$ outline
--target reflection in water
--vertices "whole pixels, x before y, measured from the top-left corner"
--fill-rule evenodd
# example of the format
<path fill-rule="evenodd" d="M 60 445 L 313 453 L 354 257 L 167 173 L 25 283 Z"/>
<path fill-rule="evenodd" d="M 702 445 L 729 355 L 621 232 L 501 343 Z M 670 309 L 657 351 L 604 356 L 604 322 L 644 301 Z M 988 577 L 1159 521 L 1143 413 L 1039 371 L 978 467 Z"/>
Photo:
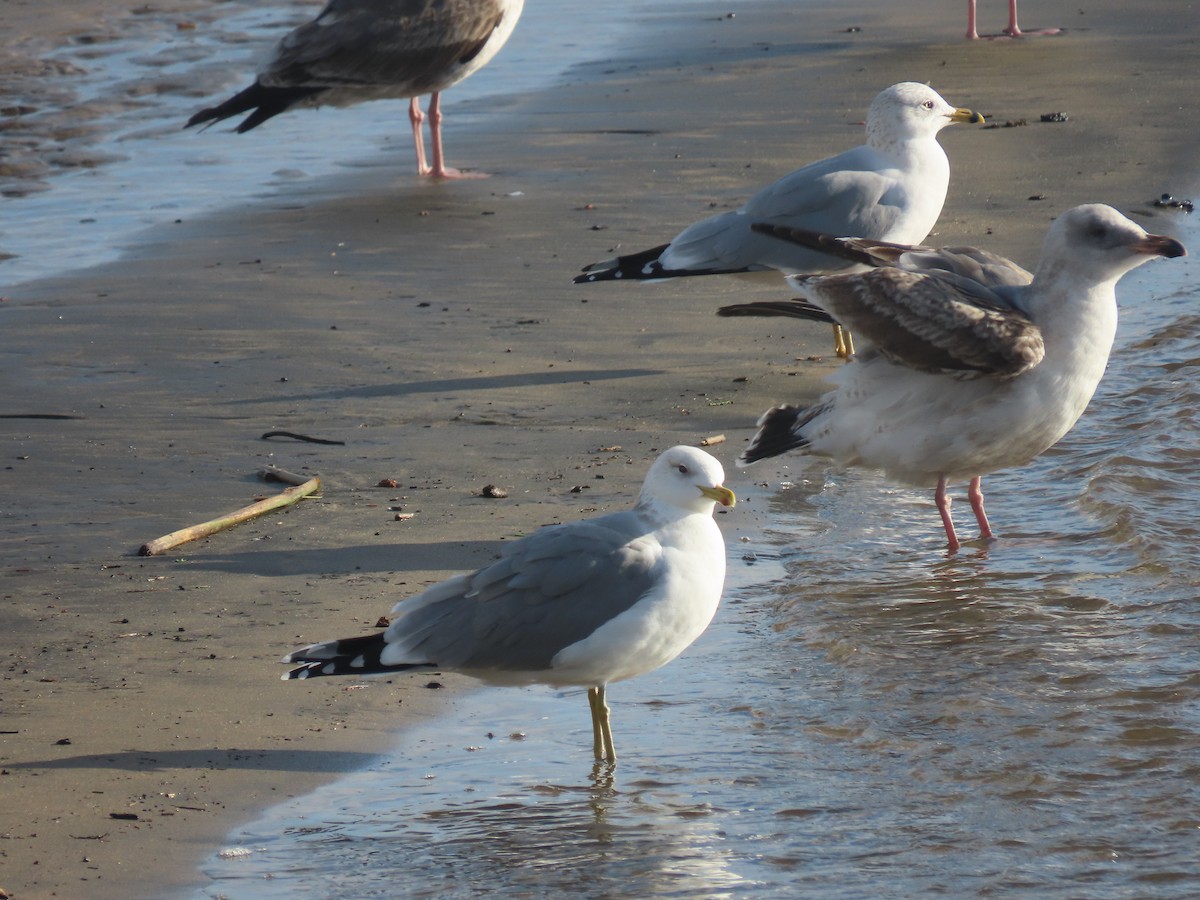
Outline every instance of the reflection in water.
<path fill-rule="evenodd" d="M 209 896 L 317 896 L 310 886 L 336 880 L 351 895 L 460 896 L 567 891 L 583 896 L 969 896 L 1013 893 L 1042 897 L 1175 897 L 1200 894 L 1200 616 L 1195 538 L 1199 292 L 1190 285 L 1173 294 L 1162 278 L 1188 285 L 1190 271 L 1155 267 L 1126 281 L 1120 344 L 1096 401 L 1075 432 L 1033 466 L 989 478 L 998 541 L 947 556 L 940 531 L 930 528 L 927 492 L 899 490 L 867 475 L 827 473 L 816 464 L 790 462 L 791 489 L 748 495 L 743 517 L 722 517 L 731 545 L 731 582 L 716 623 L 689 652 L 658 673 L 614 688 L 626 752 L 616 770 L 591 770 L 576 702 L 539 691 L 483 691 L 463 697 L 436 727 L 407 733 L 388 762 L 276 811 L 231 839 L 254 850 L 248 858 L 211 862 Z M 523 740 L 480 740 L 488 729 L 526 732 Z"/>

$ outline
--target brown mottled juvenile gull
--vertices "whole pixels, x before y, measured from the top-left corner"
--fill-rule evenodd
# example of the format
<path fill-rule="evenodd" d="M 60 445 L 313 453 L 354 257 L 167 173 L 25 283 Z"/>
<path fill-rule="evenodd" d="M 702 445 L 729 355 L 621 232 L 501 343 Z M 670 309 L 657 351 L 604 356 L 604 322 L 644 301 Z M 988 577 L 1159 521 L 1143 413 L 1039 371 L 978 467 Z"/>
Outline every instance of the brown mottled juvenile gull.
<path fill-rule="evenodd" d="M 1022 31 L 1018 23 L 1017 0 L 1008 0 L 1009 14 L 1009 23 L 1000 35 L 983 35 L 985 39 L 1020 37 L 1028 35 L 1056 35 L 1061 33 L 1062 29 L 1058 28 L 1048 28 L 1029 31 Z M 972 40 L 978 40 L 982 36 L 978 33 L 976 21 L 976 0 L 968 0 L 968 28 L 966 38 Z"/>
<path fill-rule="evenodd" d="M 918 486 L 936 486 L 936 501 L 951 552 L 960 546 L 950 514 L 947 483 L 969 479 L 968 495 L 983 538 L 993 537 L 983 506 L 981 476 L 1028 462 L 1061 439 L 1084 412 L 1104 372 L 1118 323 L 1115 287 L 1122 275 L 1152 258 L 1185 256 L 1185 248 L 1174 238 L 1151 234 L 1107 205 L 1093 204 L 1070 209 L 1054 222 L 1045 237 L 1040 263 L 1032 276 L 1004 258 L 969 248 L 941 251 L 815 236 L 767 225 L 763 230 L 777 237 L 841 246 L 859 260 L 879 266 L 863 273 L 788 279 L 805 299 L 775 305 L 774 313 L 810 318 L 827 315 L 859 333 L 865 345 L 855 359 L 829 377 L 835 387 L 813 407 L 778 406 L 763 414 L 752 442 L 738 460 L 742 466 L 798 448 L 849 465 L 881 469 L 892 479 Z M 722 316 L 744 313 L 737 306 L 722 309 Z"/>
<path fill-rule="evenodd" d="M 689 226 L 668 243 L 635 254 L 608 259 L 585 267 L 575 283 L 611 280 L 651 280 L 700 275 L 734 274 L 771 269 L 792 274 L 830 272 L 847 268 L 851 264 L 813 249 L 781 242 L 750 230 L 754 221 L 835 234 L 906 243 L 922 242 L 937 221 L 946 197 L 949 180 L 949 161 L 936 136 L 945 126 L 958 122 L 982 123 L 982 116 L 967 109 L 954 108 L 929 86 L 908 82 L 890 86 L 876 97 L 868 110 L 865 144 L 797 170 L 759 191 L 742 208 L 713 216 Z M 839 345 L 839 356 L 849 352 Z"/>
<path fill-rule="evenodd" d="M 586 686 L 591 709 L 595 758 L 615 761 L 605 685 L 652 671 L 675 658 L 704 632 L 717 610 L 725 573 L 725 543 L 712 515 L 715 503 L 732 508 L 735 494 L 723 486 L 724 474 L 716 459 L 699 449 L 679 445 L 661 454 L 650 467 L 634 508 L 581 521 L 544 528 L 505 546 L 500 559 L 473 573 L 455 576 L 395 605 L 390 627 L 373 635 L 320 643 L 290 653 L 283 662 L 304 664 L 284 675 L 284 680 L 329 675 L 362 675 L 432 668 L 457 671 L 492 684 Z"/>
<path fill-rule="evenodd" d="M 251 113 L 235 128 L 240 134 L 289 109 L 327 105 L 345 106 L 376 99 L 410 99 L 409 116 L 414 135 L 418 173 L 438 178 L 470 177 L 445 165 L 441 133 L 440 93 L 461 81 L 490 61 L 512 34 L 525 0 L 330 0 L 318 16 L 282 38 L 252 85 L 219 105 L 199 111 L 188 120 L 187 127 L 220 121 L 245 112 Z M 429 113 L 433 163 L 426 161 L 419 95 L 431 94 Z"/>

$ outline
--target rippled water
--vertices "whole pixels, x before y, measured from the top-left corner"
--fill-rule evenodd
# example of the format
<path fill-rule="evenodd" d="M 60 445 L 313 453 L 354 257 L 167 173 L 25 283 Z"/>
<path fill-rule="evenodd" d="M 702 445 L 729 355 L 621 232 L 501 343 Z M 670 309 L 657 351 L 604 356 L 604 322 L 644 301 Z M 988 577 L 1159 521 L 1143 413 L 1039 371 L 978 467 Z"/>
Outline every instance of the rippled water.
<path fill-rule="evenodd" d="M 862 475 L 829 472 L 818 463 L 793 467 L 788 490 L 749 491 L 753 514 L 721 519 L 731 543 L 731 580 L 719 618 L 696 646 L 666 669 L 610 690 L 620 761 L 615 771 L 592 768 L 584 697 L 537 690 L 482 690 L 457 700 L 440 722 L 401 734 L 396 752 L 376 766 L 274 811 L 229 838 L 249 855 L 209 861 L 205 896 L 320 896 L 331 882 L 346 896 L 465 897 L 483 895 L 794 897 L 1022 896 L 1111 898 L 1200 896 L 1200 565 L 1196 562 L 1197 437 L 1200 296 L 1191 259 L 1148 265 L 1122 282 L 1123 320 L 1109 373 L 1084 420 L 1060 446 L 1029 467 L 985 479 L 999 541 L 947 557 L 931 497 Z M 1194 224 L 1184 242 L 1200 248 Z"/>

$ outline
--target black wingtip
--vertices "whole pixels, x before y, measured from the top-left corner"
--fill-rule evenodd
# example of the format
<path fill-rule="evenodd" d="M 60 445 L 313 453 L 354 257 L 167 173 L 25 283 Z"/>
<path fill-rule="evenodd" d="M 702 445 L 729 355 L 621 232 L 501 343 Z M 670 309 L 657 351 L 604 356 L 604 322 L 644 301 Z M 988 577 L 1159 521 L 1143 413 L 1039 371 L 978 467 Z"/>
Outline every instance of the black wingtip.
<path fill-rule="evenodd" d="M 812 411 L 799 407 L 783 405 L 769 409 L 758 421 L 758 430 L 747 449 L 737 458 L 738 466 L 747 466 L 764 459 L 781 455 L 789 451 L 807 446 L 809 441 L 799 433 L 799 429 L 810 420 Z"/>
<path fill-rule="evenodd" d="M 218 105 L 201 110 L 188 119 L 184 129 L 203 124 L 214 124 L 245 112 L 252 113 L 234 129 L 239 134 L 251 130 L 269 119 L 285 111 L 297 103 L 322 92 L 325 88 L 309 87 L 292 87 L 282 88 L 266 87 L 256 82 Z"/>

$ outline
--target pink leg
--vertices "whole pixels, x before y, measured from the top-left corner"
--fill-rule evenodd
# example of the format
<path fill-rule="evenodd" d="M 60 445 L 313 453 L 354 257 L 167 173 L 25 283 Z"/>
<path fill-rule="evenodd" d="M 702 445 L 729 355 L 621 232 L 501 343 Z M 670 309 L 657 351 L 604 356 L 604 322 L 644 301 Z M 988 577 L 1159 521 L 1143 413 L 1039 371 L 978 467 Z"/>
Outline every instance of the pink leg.
<path fill-rule="evenodd" d="M 980 35 L 977 30 L 976 9 L 976 0 L 968 0 L 968 28 L 966 36 L 968 40 L 984 39 L 991 40 L 1003 38 L 1016 38 L 1028 35 L 1054 35 L 1062 33 L 1060 28 L 1041 29 L 1027 32 L 1021 30 L 1018 23 L 1017 0 L 1009 0 L 1009 23 L 1002 33 L 998 34 Z"/>
<path fill-rule="evenodd" d="M 981 488 L 981 476 L 976 476 L 971 480 L 968 491 L 968 497 L 973 511 L 979 525 L 981 538 L 990 540 L 993 536 L 984 508 L 984 500 Z"/>
<path fill-rule="evenodd" d="M 1003 33 L 1013 37 L 1020 37 L 1028 35 L 1056 35 L 1061 33 L 1061 28 L 1054 28 L 1040 29 L 1026 32 L 1021 30 L 1018 23 L 1017 6 L 1017 0 L 1009 0 L 1009 24 Z"/>
<path fill-rule="evenodd" d="M 458 169 L 450 168 L 445 165 L 441 132 L 442 114 L 440 110 L 440 93 L 432 93 L 429 112 L 433 159 L 432 168 L 429 173 L 432 177 L 445 179 L 456 178 L 484 178 L 488 177 L 486 173 L 465 173 Z"/>
<path fill-rule="evenodd" d="M 426 161 L 422 127 L 425 117 L 419 106 L 419 98 L 414 97 L 410 99 L 409 116 L 413 130 L 416 153 L 418 175 L 426 175 L 430 173 L 430 169 Z"/>
<path fill-rule="evenodd" d="M 951 500 L 947 493 L 946 481 L 944 476 L 939 478 L 935 496 L 935 500 L 946 534 L 948 542 L 948 548 L 951 553 L 956 552 L 961 546 L 957 538 L 950 511 Z"/>
<path fill-rule="evenodd" d="M 976 0 L 968 0 L 968 29 L 966 35 L 967 40 L 978 40 L 980 37 L 977 30 L 976 17 Z"/>

